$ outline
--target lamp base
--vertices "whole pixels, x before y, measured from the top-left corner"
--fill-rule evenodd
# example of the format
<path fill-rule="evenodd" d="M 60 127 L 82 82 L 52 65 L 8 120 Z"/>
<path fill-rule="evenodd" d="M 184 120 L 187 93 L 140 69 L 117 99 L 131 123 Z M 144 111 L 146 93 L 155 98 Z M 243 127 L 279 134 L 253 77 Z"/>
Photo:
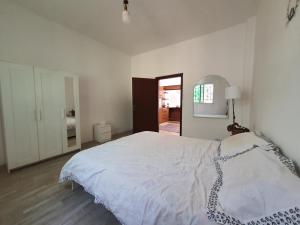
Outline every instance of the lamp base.
<path fill-rule="evenodd" d="M 232 135 L 234 135 L 242 133 L 250 132 L 250 130 L 248 128 L 244 127 L 243 127 L 237 123 L 233 123 L 233 124 L 227 126 L 227 130 L 230 132 L 231 132 Z"/>

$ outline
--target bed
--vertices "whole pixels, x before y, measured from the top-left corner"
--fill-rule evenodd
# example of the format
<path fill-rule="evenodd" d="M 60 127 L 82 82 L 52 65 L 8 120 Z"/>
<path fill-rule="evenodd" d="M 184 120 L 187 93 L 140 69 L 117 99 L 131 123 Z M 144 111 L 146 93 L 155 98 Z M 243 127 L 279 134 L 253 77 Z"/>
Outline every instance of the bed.
<path fill-rule="evenodd" d="M 197 139 L 164 135 L 152 132 L 142 132 L 80 152 L 71 158 L 62 169 L 60 176 L 60 182 L 73 181 L 84 187 L 85 191 L 89 193 L 95 197 L 95 203 L 100 203 L 110 210 L 123 225 L 193 225 L 240 224 L 265 224 L 263 223 L 248 223 L 227 215 L 236 215 L 234 209 L 230 208 L 232 212 L 222 208 L 222 196 L 218 197 L 222 184 L 226 184 L 222 191 L 226 190 L 227 186 L 232 189 L 231 183 L 237 179 L 223 175 L 220 164 L 232 158 L 238 158 L 242 154 L 252 151 L 264 160 L 269 160 L 272 165 L 275 161 L 280 173 L 282 169 L 277 162 L 276 154 L 269 155 L 267 148 L 262 155 L 256 144 L 241 153 L 236 153 L 231 156 L 221 156 L 221 145 L 219 141 Z M 293 185 L 300 188 L 298 177 Z M 292 209 L 298 210 L 297 199 Z M 226 196 L 230 196 L 230 192 L 225 192 Z M 269 203 L 264 198 L 263 204 Z M 257 220 L 262 215 L 255 215 Z M 225 165 L 224 170 L 230 170 Z M 244 192 L 239 197 L 245 197 Z M 296 224 L 300 224 L 300 213 L 299 220 Z M 297 222 L 296 214 L 295 210 L 295 221 Z M 245 187 L 245 181 L 241 186 Z"/>

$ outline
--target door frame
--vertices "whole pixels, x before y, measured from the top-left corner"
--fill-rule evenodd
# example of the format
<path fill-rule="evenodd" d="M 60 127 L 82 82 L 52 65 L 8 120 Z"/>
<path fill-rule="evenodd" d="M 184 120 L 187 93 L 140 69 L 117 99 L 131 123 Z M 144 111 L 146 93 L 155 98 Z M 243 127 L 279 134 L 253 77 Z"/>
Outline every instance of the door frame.
<path fill-rule="evenodd" d="M 180 136 L 182 136 L 182 122 L 183 106 L 183 73 L 179 73 L 177 74 L 161 76 L 154 78 L 157 80 L 158 90 L 159 93 L 159 81 L 165 79 L 180 77 L 181 79 L 181 87 L 180 92 L 181 90 L 180 103 L 181 108 L 180 119 Z M 158 107 L 158 111 L 157 109 L 158 115 L 159 113 L 159 106 L 157 103 Z M 158 122 L 158 128 L 159 126 L 159 120 Z M 158 97 L 157 100 L 158 102 Z M 157 116 L 159 117 L 159 115 Z"/>

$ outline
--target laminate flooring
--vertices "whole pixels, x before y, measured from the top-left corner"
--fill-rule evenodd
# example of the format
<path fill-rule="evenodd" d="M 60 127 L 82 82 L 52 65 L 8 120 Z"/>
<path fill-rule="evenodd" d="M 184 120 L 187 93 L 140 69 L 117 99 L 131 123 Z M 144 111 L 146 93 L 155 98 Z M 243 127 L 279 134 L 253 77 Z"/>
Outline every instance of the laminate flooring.
<path fill-rule="evenodd" d="M 121 225 L 111 212 L 107 211 L 102 205 L 94 204 L 92 196 L 87 193 L 79 186 L 75 186 L 74 190 L 71 189 L 71 184 L 58 184 L 58 177 L 61 169 L 64 164 L 73 154 L 69 154 L 18 170 L 12 171 L 9 175 L 3 166 L 0 170 L 0 224 L 3 225 L 89 225 Z"/>

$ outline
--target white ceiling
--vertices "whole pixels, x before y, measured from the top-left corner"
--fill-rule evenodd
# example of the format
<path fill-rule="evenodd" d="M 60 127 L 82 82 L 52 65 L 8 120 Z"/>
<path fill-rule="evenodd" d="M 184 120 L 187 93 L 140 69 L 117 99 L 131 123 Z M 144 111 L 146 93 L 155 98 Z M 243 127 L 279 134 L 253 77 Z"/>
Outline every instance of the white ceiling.
<path fill-rule="evenodd" d="M 13 0 L 38 14 L 72 29 L 76 30 L 104 44 L 122 51 L 131 55 L 137 54 L 185 40 L 189 39 L 243 22 L 251 16 L 255 15 L 256 11 L 257 0 L 129 0 L 129 9 L 131 16 L 131 23 L 127 25 L 122 23 L 121 19 L 122 5 L 122 0 Z"/>

